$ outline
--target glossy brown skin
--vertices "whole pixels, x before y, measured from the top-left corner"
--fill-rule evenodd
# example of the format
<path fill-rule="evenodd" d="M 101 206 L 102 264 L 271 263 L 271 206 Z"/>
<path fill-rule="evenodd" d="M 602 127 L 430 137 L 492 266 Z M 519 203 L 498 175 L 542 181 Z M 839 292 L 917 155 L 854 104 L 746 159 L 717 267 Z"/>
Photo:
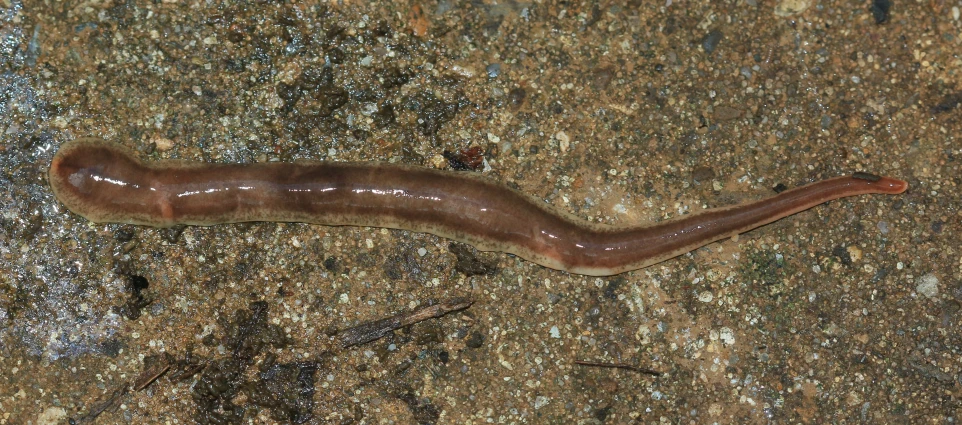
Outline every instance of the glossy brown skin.
<path fill-rule="evenodd" d="M 80 139 L 63 145 L 52 161 L 49 178 L 54 193 L 70 210 L 94 222 L 109 222 L 168 227 L 180 224 L 205 226 L 233 222 L 272 221 L 395 228 L 429 233 L 471 244 L 481 250 L 508 252 L 547 267 L 579 274 L 600 276 L 611 275 L 648 266 L 838 198 L 873 193 L 896 194 L 906 191 L 907 182 L 864 174 L 829 179 L 789 190 L 765 199 L 735 206 L 712 209 L 645 226 L 619 227 L 594 224 L 576 219 L 528 196 L 477 175 L 379 163 L 345 163 L 339 162 L 231 164 L 167 161 L 144 163 L 123 146 L 96 139 Z"/>

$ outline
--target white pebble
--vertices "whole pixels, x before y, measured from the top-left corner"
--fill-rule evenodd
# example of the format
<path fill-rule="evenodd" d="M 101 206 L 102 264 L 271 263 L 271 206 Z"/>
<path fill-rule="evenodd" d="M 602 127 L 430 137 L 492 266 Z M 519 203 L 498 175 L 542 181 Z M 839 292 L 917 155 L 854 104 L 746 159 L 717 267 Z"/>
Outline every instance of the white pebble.
<path fill-rule="evenodd" d="M 811 6 L 812 2 L 811 0 L 781 0 L 776 6 L 774 10 L 774 14 L 779 17 L 788 17 L 800 14 L 806 10 Z"/>
<path fill-rule="evenodd" d="M 67 417 L 67 412 L 61 407 L 49 407 L 42 412 L 37 418 L 36 423 L 42 425 L 54 425 L 65 422 L 62 420 Z"/>
<path fill-rule="evenodd" d="M 570 139 L 568 135 L 563 131 L 559 131 L 555 134 L 555 138 L 559 141 L 559 146 L 562 153 L 567 152 L 570 146 Z"/>
<path fill-rule="evenodd" d="M 727 345 L 733 345 L 735 342 L 735 338 L 733 330 L 727 327 L 723 327 L 720 331 L 720 335 L 719 336 L 723 343 Z"/>
<path fill-rule="evenodd" d="M 541 408 L 548 404 L 551 400 L 547 397 L 543 396 L 537 396 L 534 403 L 533 402 L 533 406 L 536 410 Z"/>
<path fill-rule="evenodd" d="M 916 292 L 931 299 L 939 294 L 939 280 L 933 273 L 929 273 L 919 278 L 919 283 L 916 288 Z"/>

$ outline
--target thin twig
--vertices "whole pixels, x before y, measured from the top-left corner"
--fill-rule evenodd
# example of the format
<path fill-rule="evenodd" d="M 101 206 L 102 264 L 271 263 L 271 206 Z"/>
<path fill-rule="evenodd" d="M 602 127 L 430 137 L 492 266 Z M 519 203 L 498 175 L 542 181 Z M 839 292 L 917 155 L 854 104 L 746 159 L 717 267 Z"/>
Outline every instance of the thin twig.
<path fill-rule="evenodd" d="M 597 362 L 576 360 L 574 363 L 578 365 L 595 367 L 623 369 L 654 376 L 660 376 L 664 373 L 655 370 L 633 366 L 625 364 L 617 364 L 613 363 Z"/>
<path fill-rule="evenodd" d="M 141 375 L 134 381 L 133 388 L 136 391 L 141 391 L 154 382 L 170 370 L 173 362 L 173 357 L 168 353 L 164 353 L 155 360 L 150 368 L 141 373 Z"/>
<path fill-rule="evenodd" d="M 388 318 L 363 323 L 339 332 L 339 343 L 341 347 L 345 348 L 370 342 L 381 338 L 390 332 L 428 319 L 440 317 L 448 313 L 465 309 L 471 305 L 474 301 L 463 299 L 454 299 L 426 307 L 411 312 L 399 314 Z"/>
<path fill-rule="evenodd" d="M 120 399 L 129 392 L 129 383 L 123 383 L 108 396 L 105 401 L 99 403 L 90 409 L 88 413 L 82 416 L 72 423 L 79 424 L 92 424 L 96 419 L 99 416 L 106 411 L 115 409 L 116 407 L 120 405 Z"/>

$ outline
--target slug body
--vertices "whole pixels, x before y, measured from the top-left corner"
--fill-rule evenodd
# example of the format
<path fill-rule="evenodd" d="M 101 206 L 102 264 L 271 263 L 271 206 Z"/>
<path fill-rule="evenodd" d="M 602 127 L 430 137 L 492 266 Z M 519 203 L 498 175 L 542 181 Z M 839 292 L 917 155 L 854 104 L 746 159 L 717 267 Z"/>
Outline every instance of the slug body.
<path fill-rule="evenodd" d="M 589 223 L 560 212 L 540 201 L 477 175 L 379 163 L 346 163 L 342 162 L 225 164 L 173 161 L 143 162 L 122 146 L 97 139 L 80 139 L 64 144 L 53 159 L 48 177 L 55 196 L 70 210 L 94 222 L 110 222 L 165 227 L 182 224 L 205 226 L 233 222 L 272 221 L 395 228 L 429 233 L 474 245 L 480 250 L 508 252 L 547 267 L 584 275 L 605 276 L 646 267 L 721 239 L 728 238 L 837 198 L 873 193 L 898 194 L 906 190 L 907 182 L 860 173 L 851 176 L 834 178 L 791 189 L 765 199 L 734 206 L 711 209 L 644 226 L 618 227 Z"/>

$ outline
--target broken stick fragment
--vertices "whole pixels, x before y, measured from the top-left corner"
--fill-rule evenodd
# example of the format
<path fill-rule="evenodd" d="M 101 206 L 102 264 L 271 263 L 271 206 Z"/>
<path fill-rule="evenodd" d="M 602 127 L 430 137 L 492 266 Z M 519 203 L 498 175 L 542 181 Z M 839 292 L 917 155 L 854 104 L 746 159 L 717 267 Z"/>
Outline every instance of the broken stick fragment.
<path fill-rule="evenodd" d="M 621 364 L 602 362 L 575 360 L 573 364 L 583 366 L 621 369 L 654 376 L 660 376 L 664 373 L 651 369 L 624 364 Z"/>
<path fill-rule="evenodd" d="M 364 344 L 382 338 L 390 332 L 428 319 L 440 317 L 454 311 L 458 311 L 468 308 L 474 301 L 458 298 L 418 309 L 411 312 L 403 313 L 390 317 L 360 324 L 338 332 L 339 345 L 343 348 Z"/>

